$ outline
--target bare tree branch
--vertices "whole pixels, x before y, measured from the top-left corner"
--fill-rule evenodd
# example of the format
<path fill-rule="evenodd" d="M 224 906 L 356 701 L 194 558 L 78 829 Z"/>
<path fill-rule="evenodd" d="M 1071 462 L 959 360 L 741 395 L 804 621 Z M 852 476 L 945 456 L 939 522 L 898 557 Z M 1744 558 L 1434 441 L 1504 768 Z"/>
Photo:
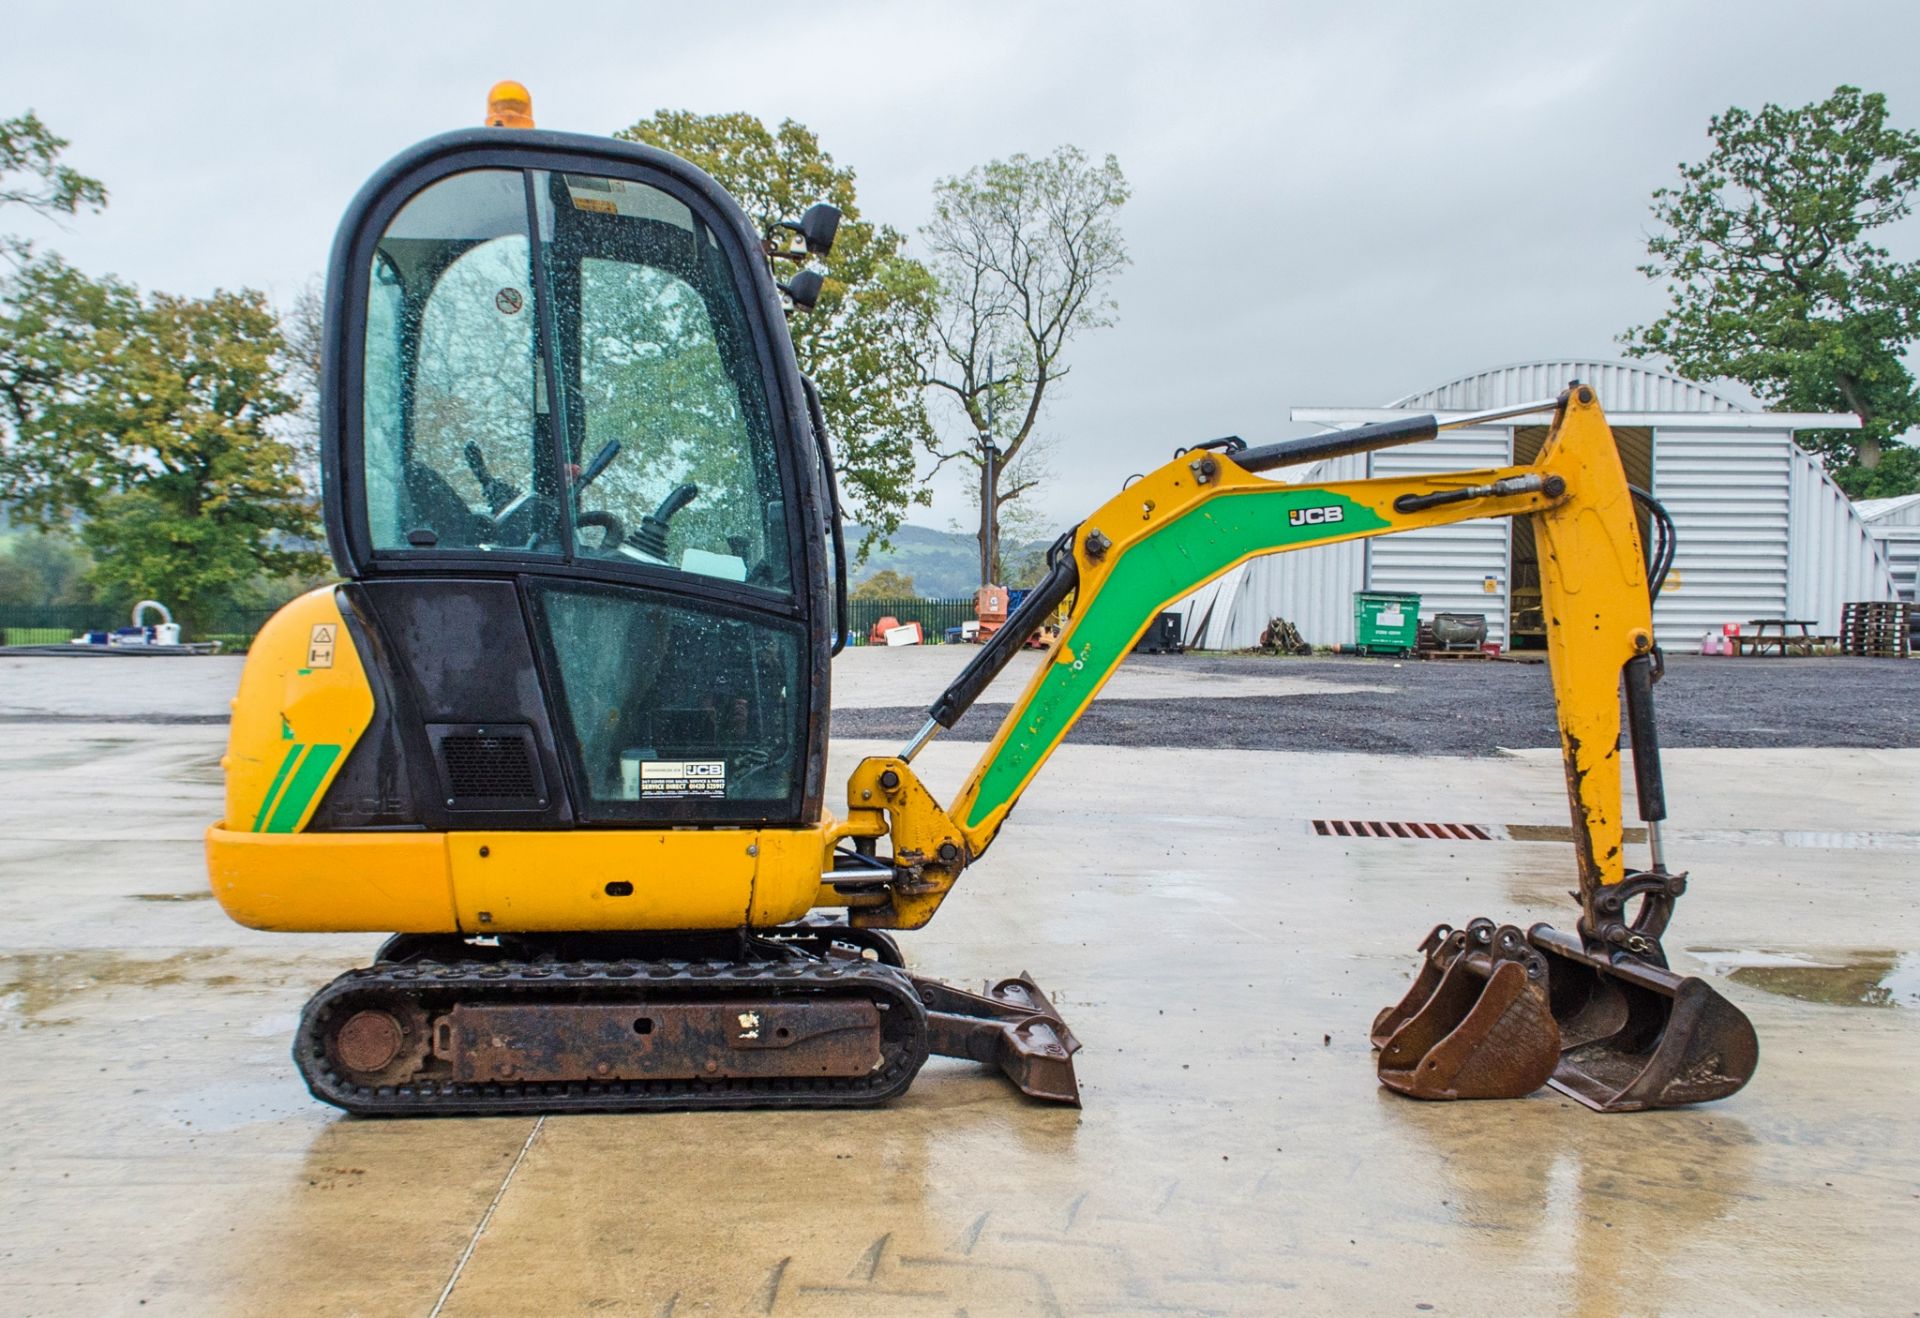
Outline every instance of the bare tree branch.
<path fill-rule="evenodd" d="M 1048 391 L 1069 373 L 1065 352 L 1081 332 L 1113 323 L 1116 308 L 1108 288 L 1129 261 L 1116 218 L 1130 191 L 1114 156 L 1095 163 L 1077 148 L 1065 145 L 1042 159 L 1019 154 L 941 181 L 935 188 L 935 218 L 921 231 L 940 290 L 939 305 L 926 337 L 931 357 L 922 370 L 923 385 L 948 403 L 946 433 L 936 433 L 925 441 L 939 468 L 949 461 L 985 465 L 978 438 L 989 433 L 988 417 L 1011 418 L 1013 425 L 991 428 L 1000 453 L 987 506 L 998 509 L 1043 483 L 1044 473 L 1024 466 L 1014 475 L 1015 464 L 1039 445 Z"/>

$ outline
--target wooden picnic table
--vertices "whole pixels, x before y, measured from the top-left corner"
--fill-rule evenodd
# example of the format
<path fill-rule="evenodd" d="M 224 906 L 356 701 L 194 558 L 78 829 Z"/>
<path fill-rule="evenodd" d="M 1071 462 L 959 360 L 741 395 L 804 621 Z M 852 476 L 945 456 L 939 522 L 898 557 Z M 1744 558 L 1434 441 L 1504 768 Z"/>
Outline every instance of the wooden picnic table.
<path fill-rule="evenodd" d="M 1811 657 L 1817 644 L 1828 642 L 1834 638 L 1814 636 L 1809 629 L 1817 625 L 1817 619 L 1766 618 L 1748 620 L 1747 626 L 1755 630 L 1751 633 L 1744 633 L 1734 638 L 1739 653 L 1765 654 L 1771 649 L 1779 658 L 1796 652 Z"/>

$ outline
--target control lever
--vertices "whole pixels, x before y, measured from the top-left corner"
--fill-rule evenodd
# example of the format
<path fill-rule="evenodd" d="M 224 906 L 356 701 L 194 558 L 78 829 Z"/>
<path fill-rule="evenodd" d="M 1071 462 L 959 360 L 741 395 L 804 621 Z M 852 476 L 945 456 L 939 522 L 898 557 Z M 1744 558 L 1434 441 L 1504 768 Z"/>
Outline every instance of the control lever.
<path fill-rule="evenodd" d="M 644 515 L 639 529 L 629 537 L 629 542 L 643 553 L 663 563 L 668 561 L 667 534 L 672 517 L 698 497 L 700 490 L 696 484 L 686 483 L 677 487 L 667 496 L 653 513 Z"/>
<path fill-rule="evenodd" d="M 615 439 L 606 442 L 593 456 L 575 480 L 573 486 L 576 495 L 598 478 L 619 454 L 622 446 L 619 440 Z"/>
<path fill-rule="evenodd" d="M 475 441 L 467 441 L 463 448 L 463 458 L 479 486 L 492 518 L 497 524 L 517 500 L 519 492 L 516 487 L 491 475 L 480 447 Z"/>

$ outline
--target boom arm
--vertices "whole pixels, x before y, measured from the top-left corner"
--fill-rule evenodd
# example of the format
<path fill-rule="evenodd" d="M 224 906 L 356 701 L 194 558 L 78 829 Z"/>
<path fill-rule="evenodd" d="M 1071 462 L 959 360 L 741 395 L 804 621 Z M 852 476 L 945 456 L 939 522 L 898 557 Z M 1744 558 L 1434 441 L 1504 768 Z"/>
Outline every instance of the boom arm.
<path fill-rule="evenodd" d="M 1590 389 L 1575 386 L 1557 402 L 1504 412 L 1556 410 L 1552 430 L 1533 466 L 1297 487 L 1255 474 L 1275 466 L 1428 438 L 1438 429 L 1430 416 L 1245 451 L 1190 450 L 1129 486 L 1056 546 L 1049 578 L 935 705 L 927 725 L 901 756 L 868 759 L 849 781 L 849 814 L 834 839 L 893 837 L 892 878 L 884 884 L 855 884 L 821 904 L 846 904 L 856 926 L 914 928 L 926 923 L 965 864 L 985 852 L 1014 803 L 1160 610 L 1253 556 L 1490 516 L 1532 516 L 1539 539 L 1548 646 L 1586 918 L 1592 936 L 1621 928 L 1621 884 L 1626 881 L 1618 743 L 1622 670 L 1643 688 L 1653 644 L 1646 566 L 1629 489 L 1610 430 Z M 1071 591 L 1074 600 L 1061 636 L 1003 723 L 949 810 L 942 810 L 913 774 L 909 760 L 939 726 L 951 727 L 1030 630 Z M 1657 814 L 1657 765 L 1642 765 L 1642 812 Z M 1634 717 L 1652 754 L 1651 711 L 1643 695 Z M 1630 930 L 1612 940 L 1633 945 Z"/>

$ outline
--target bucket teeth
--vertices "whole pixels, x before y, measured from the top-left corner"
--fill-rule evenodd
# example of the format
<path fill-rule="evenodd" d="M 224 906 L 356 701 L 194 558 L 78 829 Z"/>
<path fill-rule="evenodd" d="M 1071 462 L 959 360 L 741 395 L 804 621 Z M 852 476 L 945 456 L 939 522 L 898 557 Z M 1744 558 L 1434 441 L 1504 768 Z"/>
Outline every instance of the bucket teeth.
<path fill-rule="evenodd" d="M 1429 1099 L 1520 1098 L 1539 1088 L 1552 1074 L 1560 1054 L 1560 1037 L 1548 1001 L 1545 960 L 1518 929 L 1478 920 L 1435 941 L 1443 925 L 1422 945 L 1429 950 L 1412 991 L 1375 1021 L 1375 1036 L 1385 1033 L 1377 1066 L 1382 1085 L 1411 1097 Z"/>

